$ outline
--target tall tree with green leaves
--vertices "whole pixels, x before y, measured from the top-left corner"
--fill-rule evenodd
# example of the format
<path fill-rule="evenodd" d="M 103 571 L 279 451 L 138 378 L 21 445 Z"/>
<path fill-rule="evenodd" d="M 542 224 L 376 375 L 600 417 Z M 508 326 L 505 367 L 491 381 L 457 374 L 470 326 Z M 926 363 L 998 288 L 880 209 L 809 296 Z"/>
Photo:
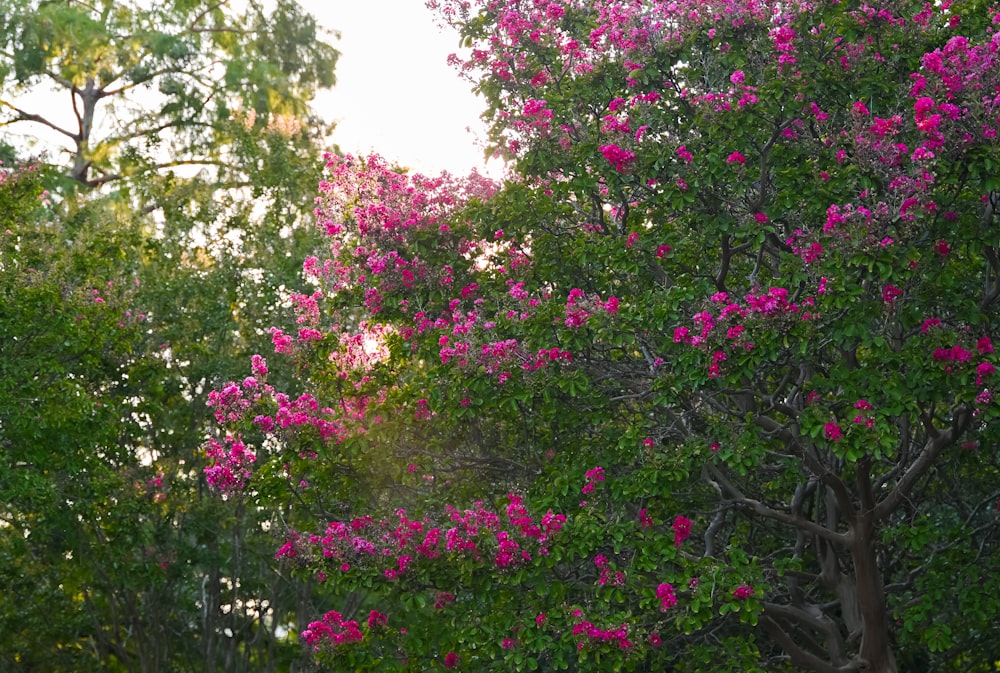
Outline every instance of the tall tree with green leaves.
<path fill-rule="evenodd" d="M 246 168 L 238 162 L 238 128 L 262 125 L 291 135 L 301 123 L 318 124 L 316 117 L 306 120 L 308 104 L 318 89 L 332 87 L 338 52 L 326 42 L 314 19 L 292 0 L 280 0 L 270 13 L 257 1 L 238 11 L 227 0 L 183 0 L 151 4 L 106 0 L 90 3 L 69 1 L 15 0 L 0 8 L 0 122 L 5 127 L 32 125 L 60 143 L 49 160 L 65 167 L 66 178 L 87 189 L 154 173 L 165 175 L 183 166 L 204 169 L 216 185 L 248 185 Z"/>
<path fill-rule="evenodd" d="M 292 2 L 281 2 L 268 14 L 257 3 L 238 13 L 226 3 L 181 2 L 147 7 L 140 3 L 17 2 L 2 6 L 4 142 L 23 148 L 23 134 L 34 126 L 66 141 L 34 171 L 11 170 L 2 195 L 5 231 L 2 263 L 3 411 L 0 420 L 0 450 L 9 478 L 0 483 L 0 503 L 10 526 L 2 526 L 1 572 L 13 598 L 0 609 L 5 634 L 0 660 L 10 670 L 285 670 L 289 664 L 287 628 L 311 592 L 279 575 L 267 563 L 269 513 L 208 499 L 195 464 L 209 414 L 203 400 L 221 371 L 239 372 L 264 336 L 254 317 L 273 309 L 277 289 L 292 281 L 312 231 L 298 226 L 318 178 L 317 141 L 329 129 L 308 107 L 314 90 L 332 84 L 337 51 L 323 42 L 314 21 Z"/>

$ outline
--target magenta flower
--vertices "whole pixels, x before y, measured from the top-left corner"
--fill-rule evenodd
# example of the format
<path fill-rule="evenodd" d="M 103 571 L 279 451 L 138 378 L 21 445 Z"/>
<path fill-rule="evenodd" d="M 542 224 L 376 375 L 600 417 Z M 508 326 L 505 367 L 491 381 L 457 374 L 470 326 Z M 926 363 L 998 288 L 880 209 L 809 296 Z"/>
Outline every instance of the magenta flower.
<path fill-rule="evenodd" d="M 824 427 L 824 433 L 826 438 L 834 443 L 839 442 L 843 435 L 843 432 L 839 425 L 833 422 L 827 422 Z"/>
<path fill-rule="evenodd" d="M 445 668 L 452 669 L 456 668 L 459 662 L 459 658 L 457 654 L 453 652 L 448 652 L 445 657 L 444 662 Z"/>
<path fill-rule="evenodd" d="M 921 329 L 921 333 L 925 334 L 929 332 L 932 328 L 936 327 L 941 326 L 942 323 L 940 319 L 936 318 L 929 318 L 922 323 Z"/>
<path fill-rule="evenodd" d="M 387 616 L 375 610 L 372 610 L 369 615 L 368 622 L 369 629 L 386 626 L 387 622 Z"/>
<path fill-rule="evenodd" d="M 755 590 L 751 587 L 747 585 L 742 585 L 736 588 L 733 592 L 733 596 L 738 600 L 744 600 L 751 597 L 755 595 Z"/>
<path fill-rule="evenodd" d="M 661 603 L 660 611 L 663 612 L 677 605 L 677 600 L 673 586 L 669 583 L 662 583 L 656 587 L 656 597 Z"/>
<path fill-rule="evenodd" d="M 605 159 L 615 167 L 615 170 L 621 172 L 625 170 L 628 164 L 635 160 L 635 155 L 632 151 L 625 150 L 614 144 L 602 146 L 599 148 Z"/>
<path fill-rule="evenodd" d="M 902 290 L 892 284 L 885 286 L 882 292 L 882 299 L 890 308 L 894 305 L 894 301 L 902 294 Z"/>
<path fill-rule="evenodd" d="M 674 546 L 678 548 L 690 534 L 692 526 L 691 520 L 679 514 L 675 519 L 672 525 L 675 535 Z"/>
<path fill-rule="evenodd" d="M 988 362 L 983 362 L 978 365 L 976 370 L 977 376 L 976 383 L 981 385 L 983 378 L 996 372 L 996 367 L 992 364 Z"/>
<path fill-rule="evenodd" d="M 639 523 L 642 528 L 649 528 L 653 526 L 654 522 L 652 518 L 648 513 L 646 508 L 642 508 L 639 513 Z"/>
<path fill-rule="evenodd" d="M 744 155 L 737 151 L 738 152 L 734 152 L 727 157 L 727 163 L 738 163 L 742 165 L 747 161 Z"/>

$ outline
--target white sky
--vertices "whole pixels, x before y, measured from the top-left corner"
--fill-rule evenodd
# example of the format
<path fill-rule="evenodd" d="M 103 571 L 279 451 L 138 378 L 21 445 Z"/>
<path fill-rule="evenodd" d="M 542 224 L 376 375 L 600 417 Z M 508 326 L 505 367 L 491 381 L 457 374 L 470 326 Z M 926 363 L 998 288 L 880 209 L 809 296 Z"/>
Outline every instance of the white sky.
<path fill-rule="evenodd" d="M 444 169 L 462 176 L 474 167 L 484 171 L 483 149 L 477 142 L 486 132 L 479 117 L 485 105 L 471 92 L 471 85 L 446 63 L 448 55 L 459 50 L 458 34 L 437 27 L 434 14 L 424 6 L 424 0 L 299 0 L 300 5 L 317 19 L 322 28 L 341 33 L 339 41 L 329 34 L 328 39 L 341 53 L 336 72 L 338 82 L 332 90 L 320 92 L 314 102 L 316 110 L 327 120 L 338 122 L 332 138 L 342 151 L 361 155 L 373 151 L 404 166 L 433 176 Z M 36 137 L 43 147 L 62 146 L 63 138 L 36 124 L 21 124 L 15 131 Z M 17 98 L 28 111 L 46 110 L 48 91 L 37 91 Z M 71 111 L 63 105 L 49 106 L 47 114 L 68 129 L 74 127 Z M 498 178 L 502 171 L 496 160 L 485 171 Z"/>
<path fill-rule="evenodd" d="M 484 170 L 483 151 L 475 142 L 485 134 L 479 116 L 485 105 L 471 92 L 471 85 L 446 63 L 448 55 L 459 50 L 459 39 L 456 33 L 437 28 L 433 13 L 424 6 L 423 0 L 298 0 L 325 28 L 341 32 L 341 39 L 333 42 L 342 54 L 337 67 L 337 84 L 331 91 L 321 92 L 315 101 L 317 110 L 328 119 L 339 122 L 332 138 L 344 152 L 359 154 L 374 150 L 386 158 L 425 173 L 435 174 L 444 169 L 462 175 L 474 167 Z M 499 173 L 499 166 L 490 166 L 490 173 Z"/>

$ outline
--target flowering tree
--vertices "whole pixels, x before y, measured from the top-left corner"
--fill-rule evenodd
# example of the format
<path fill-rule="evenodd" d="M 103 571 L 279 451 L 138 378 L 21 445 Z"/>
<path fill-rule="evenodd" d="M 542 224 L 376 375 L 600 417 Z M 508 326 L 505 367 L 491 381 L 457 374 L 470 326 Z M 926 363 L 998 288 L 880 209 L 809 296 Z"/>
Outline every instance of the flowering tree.
<path fill-rule="evenodd" d="M 347 669 L 584 670 L 808 670 L 812 671 L 989 670 L 996 657 L 997 474 L 994 329 L 1000 286 L 1000 254 L 996 238 L 1000 16 L 975 3 L 825 3 L 674 1 L 674 2 L 450 1 L 432 4 L 471 50 L 454 62 L 486 98 L 495 144 L 514 164 L 516 178 L 504 185 L 400 174 L 376 158 L 329 157 L 315 212 L 330 244 L 303 264 L 310 290 L 288 297 L 298 322 L 272 331 L 275 357 L 253 359 L 253 376 L 211 393 L 220 433 L 208 443 L 208 481 L 232 497 L 286 508 L 289 533 L 276 556 L 339 592 L 344 603 L 301 624 L 300 636 L 319 661 Z M 267 379 L 275 367 L 298 372 L 297 389 L 275 389 Z"/>

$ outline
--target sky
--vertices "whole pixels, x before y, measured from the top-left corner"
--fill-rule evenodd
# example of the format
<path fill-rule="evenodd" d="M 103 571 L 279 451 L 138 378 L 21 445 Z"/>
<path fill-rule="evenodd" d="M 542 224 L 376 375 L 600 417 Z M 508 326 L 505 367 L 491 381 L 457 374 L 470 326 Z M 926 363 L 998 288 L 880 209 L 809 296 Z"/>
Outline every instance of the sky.
<path fill-rule="evenodd" d="M 485 104 L 472 93 L 470 83 L 461 79 L 447 61 L 448 54 L 458 51 L 459 41 L 456 33 L 437 28 L 434 14 L 424 6 L 423 0 L 299 0 L 301 7 L 316 17 L 322 27 L 340 33 L 341 38 L 332 43 L 342 52 L 337 68 L 337 84 L 332 90 L 319 93 L 314 106 L 326 118 L 339 123 L 332 138 L 344 152 L 365 153 L 372 151 L 420 172 L 435 174 L 444 169 L 462 175 L 474 167 L 484 171 L 483 151 L 475 142 L 485 134 L 479 116 Z M 485 170 L 496 175 L 500 167 L 491 165 Z"/>

